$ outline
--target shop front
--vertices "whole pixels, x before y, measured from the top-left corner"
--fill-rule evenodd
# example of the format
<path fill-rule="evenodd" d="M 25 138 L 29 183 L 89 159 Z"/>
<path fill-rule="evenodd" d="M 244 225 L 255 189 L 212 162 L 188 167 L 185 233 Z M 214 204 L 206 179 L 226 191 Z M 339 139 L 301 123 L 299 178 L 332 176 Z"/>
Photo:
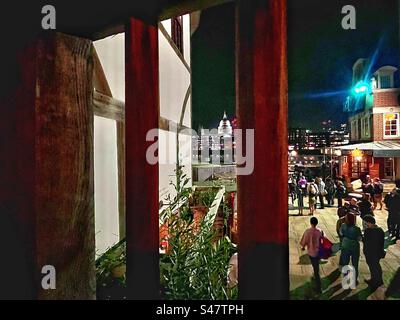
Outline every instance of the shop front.
<path fill-rule="evenodd" d="M 383 141 L 381 142 L 374 142 L 337 147 L 336 149 L 341 152 L 339 159 L 340 176 L 345 176 L 347 180 L 352 181 L 359 179 L 364 180 L 368 174 L 371 178 L 380 178 L 381 180 L 394 181 L 400 178 L 400 142 L 395 141 Z"/>

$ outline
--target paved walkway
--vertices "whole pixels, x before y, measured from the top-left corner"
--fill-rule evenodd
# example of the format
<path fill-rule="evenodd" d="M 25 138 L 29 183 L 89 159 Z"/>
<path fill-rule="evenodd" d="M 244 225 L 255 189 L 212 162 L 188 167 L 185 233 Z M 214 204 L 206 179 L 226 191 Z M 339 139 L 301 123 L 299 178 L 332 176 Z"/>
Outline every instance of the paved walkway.
<path fill-rule="evenodd" d="M 289 228 L 290 262 L 290 281 L 291 299 L 343 300 L 344 299 L 371 300 L 383 299 L 386 288 L 391 282 L 394 275 L 400 267 L 400 243 L 386 241 L 387 251 L 386 259 L 381 260 L 385 285 L 380 288 L 374 293 L 370 292 L 363 279 L 370 279 L 370 273 L 363 254 L 361 253 L 359 268 L 360 275 L 359 280 L 360 283 L 356 290 L 343 290 L 341 285 L 342 279 L 338 266 L 340 251 L 328 260 L 321 261 L 320 269 L 322 281 L 323 294 L 316 295 L 311 281 L 312 273 L 312 268 L 305 250 L 303 253 L 299 244 L 302 234 L 309 226 L 310 216 L 297 216 L 298 210 L 289 206 Z M 336 232 L 337 210 L 337 203 L 333 208 L 317 209 L 315 216 L 319 221 L 319 226 L 324 232 L 327 237 L 334 243 L 334 251 L 338 250 L 338 244 L 339 240 Z M 375 215 L 378 225 L 387 230 L 387 210 L 375 210 Z M 400 299 L 400 294 L 394 296 L 388 299 Z M 306 209 L 302 214 L 308 214 L 310 210 Z M 361 220 L 359 217 L 358 224 L 361 228 Z"/>

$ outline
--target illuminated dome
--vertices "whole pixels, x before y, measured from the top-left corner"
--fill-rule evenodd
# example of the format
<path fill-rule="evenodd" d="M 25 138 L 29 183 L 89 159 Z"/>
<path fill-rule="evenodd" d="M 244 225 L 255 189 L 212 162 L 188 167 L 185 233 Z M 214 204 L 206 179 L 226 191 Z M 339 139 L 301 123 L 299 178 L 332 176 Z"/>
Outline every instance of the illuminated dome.
<path fill-rule="evenodd" d="M 232 135 L 232 127 L 230 122 L 227 117 L 226 112 L 224 112 L 224 114 L 223 118 L 220 122 L 218 129 L 218 133 L 220 136 L 227 135 Z"/>

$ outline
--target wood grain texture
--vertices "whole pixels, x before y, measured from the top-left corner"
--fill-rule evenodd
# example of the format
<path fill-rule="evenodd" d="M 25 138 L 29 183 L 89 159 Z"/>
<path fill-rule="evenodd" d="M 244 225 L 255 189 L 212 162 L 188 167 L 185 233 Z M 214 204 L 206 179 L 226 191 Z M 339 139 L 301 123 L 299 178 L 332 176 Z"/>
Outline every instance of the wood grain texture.
<path fill-rule="evenodd" d="M 35 122 L 36 130 L 35 152 L 36 226 L 37 264 L 39 270 L 46 264 L 55 266 L 57 273 L 57 290 L 39 290 L 39 299 L 90 299 L 95 297 L 95 280 L 94 259 L 95 251 L 94 214 L 93 119 L 92 102 L 93 94 L 92 78 L 93 66 L 91 41 L 58 34 L 39 40 L 37 57 L 38 61 L 38 70 L 36 86 Z"/>
<path fill-rule="evenodd" d="M 159 84 L 158 51 L 158 31 L 157 24 L 150 25 L 131 17 L 126 27 L 126 144 L 126 206 L 127 272 L 128 297 L 136 299 L 155 299 L 159 297 L 159 234 L 158 199 L 159 195 L 158 164 L 150 165 L 146 159 L 146 151 L 154 142 L 146 141 L 146 136 L 149 130 L 158 128 L 159 120 Z"/>
<path fill-rule="evenodd" d="M 286 30 L 286 1 L 262 0 L 244 0 L 237 3 L 237 109 L 239 129 L 255 129 L 254 162 L 254 172 L 250 175 L 238 176 L 239 247 L 240 279 L 239 283 L 240 297 L 248 299 L 283 298 L 287 295 L 288 271 L 288 262 L 286 256 L 288 240 L 287 171 L 287 101 Z"/>
<path fill-rule="evenodd" d="M 8 234 L 7 226 L 13 228 L 15 234 L 6 240 L 16 239 L 16 245 L 8 243 L 16 254 L 16 258 L 9 257 L 15 271 L 4 273 L 14 281 L 18 278 L 24 279 L 19 292 L 20 296 L 29 293 L 30 298 L 49 299 L 91 299 L 95 297 L 94 240 L 93 165 L 93 113 L 91 108 L 92 90 L 92 80 L 91 41 L 54 33 L 41 36 L 16 50 L 18 59 L 13 67 L 20 75 L 15 87 L 8 91 L 0 103 L 5 114 L 0 126 L 1 134 L 8 140 L 2 140 L 0 152 L 5 160 L 0 170 L 1 185 L 0 190 L 1 216 L 6 223 L 0 223 L 0 235 Z M 53 265 L 57 272 L 57 290 L 41 291 L 41 270 L 44 265 Z M 12 287 L 7 293 L 7 286 L 2 283 L 5 295 L 13 293 Z M 21 259 L 25 261 L 24 270 L 19 270 Z M 10 184 L 7 188 L 3 183 Z"/>
<path fill-rule="evenodd" d="M 106 95 L 100 93 L 95 91 L 93 101 L 93 107 L 94 115 L 105 118 L 115 120 L 118 122 L 125 122 L 125 103 Z"/>

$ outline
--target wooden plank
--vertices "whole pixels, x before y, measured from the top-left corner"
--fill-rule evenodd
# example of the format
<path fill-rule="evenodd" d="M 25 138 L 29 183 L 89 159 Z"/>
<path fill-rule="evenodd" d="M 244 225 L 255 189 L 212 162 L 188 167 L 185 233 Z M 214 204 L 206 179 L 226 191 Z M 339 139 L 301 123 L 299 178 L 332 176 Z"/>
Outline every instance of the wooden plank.
<path fill-rule="evenodd" d="M 287 103 L 286 34 L 286 1 L 262 0 L 240 0 L 237 5 L 237 73 L 237 110 L 239 129 L 255 129 L 254 164 L 254 172 L 250 175 L 242 175 L 238 177 L 239 249 L 239 296 L 244 299 L 287 299 L 289 290 L 288 271 L 288 216 L 287 193 Z"/>
<path fill-rule="evenodd" d="M 126 128 L 125 121 L 119 121 L 116 123 L 117 135 L 117 152 L 118 174 L 118 196 L 119 200 L 118 204 L 119 212 L 119 234 L 120 240 L 125 239 L 126 235 L 126 155 L 125 150 L 126 146 L 125 141 L 126 141 L 125 132 Z"/>
<path fill-rule="evenodd" d="M 106 95 L 102 94 L 98 92 L 94 92 L 93 103 L 93 110 L 95 115 L 101 117 L 118 121 L 119 122 L 125 122 L 125 103 Z"/>
<path fill-rule="evenodd" d="M 158 128 L 159 120 L 159 84 L 158 51 L 158 31 L 157 24 L 150 25 L 131 17 L 126 27 L 126 157 L 126 161 L 130 164 L 126 168 L 126 216 L 127 262 L 127 279 L 128 297 L 135 299 L 157 299 L 159 295 L 159 238 L 158 195 L 159 189 L 158 170 L 158 164 L 150 165 L 146 158 L 147 148 L 155 142 L 146 141 L 146 136 L 149 130 Z"/>
<path fill-rule="evenodd" d="M 91 41 L 54 33 L 40 37 L 18 52 L 19 60 L 16 66 L 20 72 L 21 78 L 9 99 L 3 100 L 1 104 L 6 111 L 5 118 L 12 124 L 1 128 L 1 135 L 9 137 L 0 150 L 6 159 L 6 165 L 0 168 L 2 183 L 11 183 L 9 191 L 3 194 L 4 190 L 1 186 L 1 202 L 15 219 L 18 241 L 24 240 L 23 244 L 29 252 L 24 258 L 28 263 L 22 277 L 27 282 L 21 292 L 30 292 L 32 298 L 47 299 L 95 299 L 95 268 L 94 264 L 95 248 L 94 215 L 93 129 L 92 94 L 92 74 Z M 57 272 L 56 290 L 42 290 L 41 285 L 41 270 L 44 265 L 53 265 Z M 8 233 L 1 224 L 0 234 Z M 11 263 L 14 269 L 20 260 Z M 6 273 L 8 277 L 18 270 L 18 266 L 15 271 Z M 18 273 L 12 280 L 20 278 Z M 11 170 L 5 173 L 4 168 Z M 1 291 L 5 288 L 2 282 Z"/>

